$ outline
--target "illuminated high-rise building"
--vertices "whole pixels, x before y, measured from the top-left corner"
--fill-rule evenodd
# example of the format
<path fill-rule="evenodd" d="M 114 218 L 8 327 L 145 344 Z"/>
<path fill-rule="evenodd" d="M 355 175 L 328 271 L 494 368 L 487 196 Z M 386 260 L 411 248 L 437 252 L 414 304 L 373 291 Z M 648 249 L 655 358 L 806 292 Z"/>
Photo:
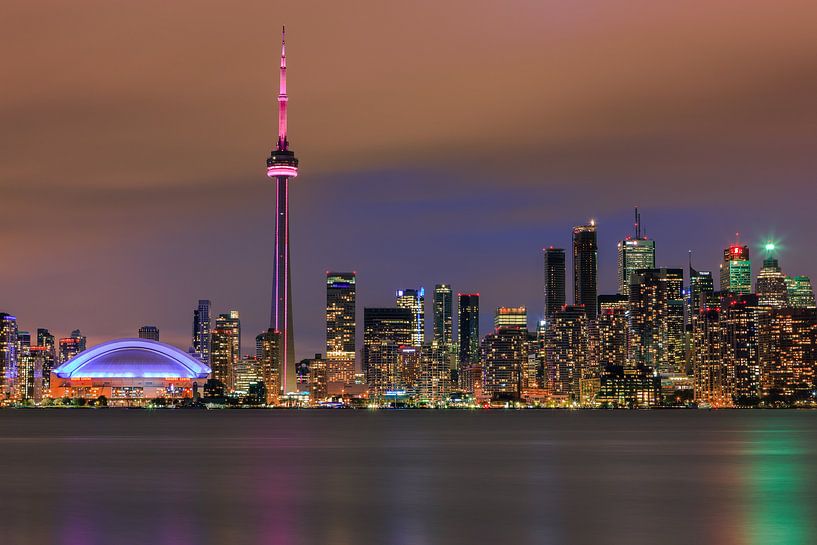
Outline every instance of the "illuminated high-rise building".
<path fill-rule="evenodd" d="M 19 358 L 18 329 L 17 321 L 16 317 L 7 313 L 0 313 L 0 399 L 8 399 L 14 396 L 15 381 L 17 377 Z"/>
<path fill-rule="evenodd" d="M 628 333 L 629 329 L 628 310 L 628 296 L 622 295 L 599 295 L 599 311 L 595 330 L 597 338 L 596 345 L 596 367 L 602 372 L 613 366 L 626 367 L 628 363 Z"/>
<path fill-rule="evenodd" d="M 50 388 L 50 376 L 52 371 L 56 364 L 56 348 L 55 337 L 50 333 L 48 329 L 42 328 L 37 328 L 37 356 L 42 358 L 42 366 L 43 392 L 48 392 Z"/>
<path fill-rule="evenodd" d="M 240 317 L 238 311 L 232 310 L 227 313 L 219 314 L 211 333 L 211 365 L 212 371 L 211 378 L 219 381 L 224 384 L 228 393 L 235 390 L 235 368 L 240 358 L 240 346 L 241 332 Z"/>
<path fill-rule="evenodd" d="M 210 356 L 211 350 L 211 319 L 210 308 L 211 304 L 209 300 L 198 300 L 198 307 L 194 310 L 193 315 L 192 344 L 194 353 L 204 364 L 209 365 L 211 360 Z"/>
<path fill-rule="evenodd" d="M 729 389 L 735 404 L 739 406 L 755 405 L 759 402 L 760 388 L 760 370 L 758 352 L 758 337 L 757 330 L 759 307 L 758 295 L 752 294 L 725 294 L 722 300 L 720 322 L 723 338 L 723 355 L 724 363 L 727 367 L 727 376 L 730 380 Z"/>
<path fill-rule="evenodd" d="M 597 313 L 597 274 L 598 252 L 597 235 L 595 222 L 591 220 L 589 225 L 577 226 L 573 228 L 573 255 L 574 301 L 575 305 L 583 306 L 589 319 L 595 320 Z"/>
<path fill-rule="evenodd" d="M 522 329 L 527 330 L 527 309 L 523 306 L 518 307 L 497 307 L 494 320 L 494 325 L 495 329 L 508 328 Z"/>
<path fill-rule="evenodd" d="M 544 249 L 544 315 L 547 320 L 566 304 L 566 275 L 565 252 L 563 248 L 555 248 L 553 246 Z"/>
<path fill-rule="evenodd" d="M 751 293 L 751 263 L 749 253 L 749 247 L 735 243 L 724 249 L 723 257 L 723 261 L 720 266 L 720 288 L 722 292 L 737 293 Z"/>
<path fill-rule="evenodd" d="M 80 330 L 73 330 L 69 337 L 61 338 L 58 343 L 59 349 L 59 362 L 63 363 L 81 352 L 85 351 L 87 342 L 86 337 L 81 334 Z"/>
<path fill-rule="evenodd" d="M 396 389 L 401 385 L 399 372 L 400 354 L 401 348 L 408 346 L 421 347 L 414 346 L 416 332 L 415 327 L 416 314 L 412 308 L 399 307 L 395 308 L 364 308 L 363 370 L 370 388 L 370 393 L 377 397 L 383 396 L 387 391 Z"/>
<path fill-rule="evenodd" d="M 150 325 L 146 325 L 139 328 L 138 335 L 139 338 L 153 340 L 159 342 L 160 332 L 158 327 Z"/>
<path fill-rule="evenodd" d="M 420 351 L 420 371 L 417 392 L 421 401 L 433 404 L 437 404 L 443 402 L 449 394 L 451 386 L 451 376 L 449 362 L 450 352 L 433 344 L 424 346 Z"/>
<path fill-rule="evenodd" d="M 298 173 L 298 160 L 289 145 L 287 130 L 287 95 L 285 34 L 282 30 L 282 44 L 280 62 L 278 105 L 278 139 L 267 161 L 267 176 L 276 182 L 276 196 L 273 279 L 270 327 L 280 333 L 281 366 L 282 392 L 295 391 L 296 382 L 291 289 L 291 280 L 288 191 L 290 178 L 296 177 Z"/>
<path fill-rule="evenodd" d="M 451 285 L 445 284 L 437 284 L 434 289 L 433 300 L 434 323 L 433 324 L 433 342 L 447 353 L 450 353 L 453 343 L 453 306 Z"/>
<path fill-rule="evenodd" d="M 733 370 L 724 357 L 724 336 L 721 320 L 721 307 L 709 305 L 698 310 L 698 316 L 693 322 L 694 357 L 693 362 L 694 384 L 694 398 L 697 403 L 716 407 L 728 407 L 732 405 L 732 394 Z"/>
<path fill-rule="evenodd" d="M 354 272 L 345 273 L 341 272 L 326 272 L 326 344 L 327 374 L 326 381 L 331 382 L 341 382 L 345 384 L 352 384 L 354 379 L 356 339 L 356 276 Z"/>
<path fill-rule="evenodd" d="M 812 308 L 816 308 L 814 291 L 809 277 L 801 275 L 799 276 L 787 276 L 785 280 L 787 288 L 788 302 L 789 307 L 805 309 Z"/>
<path fill-rule="evenodd" d="M 757 295 L 759 305 L 774 308 L 785 308 L 788 304 L 788 293 L 786 283 L 786 278 L 781 269 L 776 258 L 768 254 L 759 272 L 756 281 L 756 287 L 755 291 Z"/>
<path fill-rule="evenodd" d="M 256 359 L 259 361 L 260 373 L 265 386 L 266 400 L 267 404 L 277 404 L 279 400 L 281 389 L 281 370 L 280 359 L 281 355 L 280 346 L 280 333 L 273 329 L 268 330 L 256 336 Z"/>
<path fill-rule="evenodd" d="M 633 366 L 642 366 L 650 368 L 659 373 L 681 373 L 685 368 L 684 349 L 684 332 L 683 269 L 641 269 L 632 275 L 629 296 L 630 328 L 631 333 L 630 346 L 630 357 Z"/>
<path fill-rule="evenodd" d="M 623 240 L 618 242 L 617 248 L 618 256 L 618 294 L 628 295 L 631 275 L 640 269 L 655 269 L 655 241 L 649 239 L 643 235 L 640 214 L 637 208 L 635 210 L 634 237 L 628 236 Z"/>
<path fill-rule="evenodd" d="M 424 288 L 420 287 L 419 289 L 410 289 L 398 290 L 396 293 L 396 307 L 410 310 L 412 317 L 412 335 L 411 344 L 418 347 L 423 346 L 425 342 L 425 293 Z"/>
<path fill-rule="evenodd" d="M 545 365 L 547 377 L 547 387 L 553 400 L 561 403 L 570 402 L 578 402 L 580 398 L 580 385 L 587 361 L 588 345 L 588 319 L 584 307 L 567 305 L 555 313 L 546 331 L 545 348 Z"/>
<path fill-rule="evenodd" d="M 30 332 L 21 330 L 18 333 L 18 362 L 17 375 L 15 387 L 15 397 L 19 400 L 34 400 L 41 392 L 41 384 L 42 372 L 42 368 L 36 369 L 37 364 L 41 364 L 41 360 L 35 359 L 32 353 L 32 345 Z"/>
<path fill-rule="evenodd" d="M 256 383 L 263 380 L 261 369 L 261 362 L 255 357 L 249 357 L 245 358 L 240 358 L 237 362 L 234 368 L 234 389 L 235 393 L 243 395 L 249 394 L 251 384 Z"/>
<path fill-rule="evenodd" d="M 485 336 L 481 343 L 482 359 L 483 363 L 482 376 L 484 391 L 495 400 L 511 400 L 519 398 L 521 385 L 522 370 L 528 359 L 528 336 L 526 328 L 518 325 L 501 325 L 492 333 Z"/>
<path fill-rule="evenodd" d="M 479 293 L 466 294 L 460 293 L 458 297 L 458 339 L 459 347 L 458 376 L 459 386 L 465 390 L 469 389 L 469 379 L 468 370 L 473 366 L 478 366 L 480 362 Z"/>
<path fill-rule="evenodd" d="M 688 298 L 688 313 L 690 317 L 696 317 L 697 313 L 707 302 L 711 300 L 714 294 L 714 280 L 710 271 L 698 271 L 692 267 L 691 252 L 690 253 L 690 259 L 689 268 L 690 282 Z"/>
<path fill-rule="evenodd" d="M 815 389 L 815 369 L 817 369 L 817 309 L 809 308 L 789 308 L 785 309 L 772 309 L 759 313 L 758 336 L 758 349 L 760 365 L 761 389 L 761 399 L 769 404 L 783 403 L 788 404 L 805 401 L 812 401 Z"/>

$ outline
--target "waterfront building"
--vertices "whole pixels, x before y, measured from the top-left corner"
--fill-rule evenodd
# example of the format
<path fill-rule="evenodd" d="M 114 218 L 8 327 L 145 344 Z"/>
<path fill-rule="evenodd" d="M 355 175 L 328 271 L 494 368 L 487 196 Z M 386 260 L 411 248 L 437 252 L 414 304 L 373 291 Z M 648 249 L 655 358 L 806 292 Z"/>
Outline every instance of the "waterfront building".
<path fill-rule="evenodd" d="M 483 366 L 482 371 L 483 386 L 485 394 L 495 401 L 505 401 L 519 399 L 520 393 L 522 367 L 526 364 L 528 356 L 528 337 L 526 328 L 517 325 L 499 326 L 495 332 L 485 336 L 482 341 L 481 346 Z"/>
<path fill-rule="evenodd" d="M 233 392 L 235 388 L 235 368 L 241 356 L 240 351 L 241 328 L 239 312 L 232 309 L 229 313 L 219 314 L 211 333 L 211 351 L 212 379 L 220 381 L 224 384 L 227 393 Z"/>
<path fill-rule="evenodd" d="M 314 403 L 324 400 L 327 396 L 327 384 L 330 361 L 322 357 L 321 354 L 315 354 L 314 358 L 310 359 L 308 364 L 309 374 L 309 378 L 308 382 L 311 402 Z"/>
<path fill-rule="evenodd" d="M 613 365 L 608 367 L 599 379 L 599 389 L 596 398 L 596 404 L 603 407 L 620 408 L 651 408 L 660 404 L 660 378 L 644 367 L 630 368 L 619 365 Z"/>
<path fill-rule="evenodd" d="M 451 376 L 449 362 L 449 351 L 433 344 L 424 346 L 420 351 L 420 371 L 417 392 L 422 403 L 439 404 L 446 399 L 451 389 Z"/>
<path fill-rule="evenodd" d="M 205 383 L 211 370 L 199 360 L 172 346 L 147 339 L 121 339 L 103 343 L 81 353 L 63 363 L 53 370 L 51 380 L 51 397 L 55 399 L 63 398 L 93 400 L 104 397 L 109 406 L 143 406 L 153 399 L 158 398 L 175 401 L 193 397 L 193 392 Z"/>
<path fill-rule="evenodd" d="M 632 275 L 629 297 L 630 329 L 630 349 L 631 367 L 645 366 L 659 373 L 682 373 L 685 366 L 684 333 L 683 270 L 660 268 L 640 270 Z"/>
<path fill-rule="evenodd" d="M 211 347 L 211 317 L 210 308 L 211 304 L 209 300 L 198 300 L 198 307 L 194 310 L 193 315 L 192 344 L 194 353 L 205 365 L 209 365 L 211 361 L 210 357 Z"/>
<path fill-rule="evenodd" d="M 279 401 L 282 387 L 281 376 L 281 352 L 280 347 L 281 337 L 279 333 L 273 329 L 269 329 L 265 332 L 261 333 L 256 336 L 256 358 L 259 362 L 260 372 L 264 386 L 267 404 L 276 405 Z"/>
<path fill-rule="evenodd" d="M 566 270 L 565 249 L 552 247 L 543 249 L 544 255 L 544 313 L 545 319 L 549 319 L 552 315 L 563 307 L 566 303 Z"/>
<path fill-rule="evenodd" d="M 327 375 L 326 380 L 333 383 L 352 384 L 354 379 L 356 346 L 356 274 L 352 272 L 326 272 L 326 343 Z"/>
<path fill-rule="evenodd" d="M 18 326 L 16 317 L 8 313 L 0 312 L 0 400 L 7 400 L 14 397 L 15 382 L 17 377 L 19 360 Z"/>
<path fill-rule="evenodd" d="M 804 401 L 813 401 L 815 389 L 815 370 L 817 366 L 817 309 L 801 308 L 789 308 L 785 309 L 772 309 L 759 313 L 758 334 L 758 347 L 761 383 L 760 387 L 761 399 L 769 404 L 783 403 L 788 404 Z"/>
<path fill-rule="evenodd" d="M 380 399 L 387 391 L 396 390 L 401 386 L 399 371 L 399 358 L 401 347 L 414 346 L 413 342 L 416 338 L 415 321 L 417 315 L 416 309 L 396 307 L 398 308 L 364 308 L 363 364 L 370 390 L 370 395 Z"/>
<path fill-rule="evenodd" d="M 737 293 L 751 293 L 751 263 L 749 255 L 749 247 L 735 243 L 724 249 L 723 256 L 723 260 L 720 266 L 720 288 L 722 292 Z"/>
<path fill-rule="evenodd" d="M 599 295 L 599 312 L 595 326 L 591 331 L 591 336 L 596 336 L 594 354 L 596 360 L 595 367 L 603 374 L 608 367 L 628 367 L 628 361 L 629 317 L 628 318 L 629 298 L 625 295 Z"/>
<path fill-rule="evenodd" d="M 618 293 L 622 295 L 628 295 L 629 291 L 631 275 L 641 269 L 655 269 L 655 241 L 649 240 L 642 232 L 642 225 L 637 207 L 635 211 L 634 236 L 629 236 L 617 243 L 618 265 Z"/>
<path fill-rule="evenodd" d="M 757 330 L 759 306 L 759 297 L 754 294 L 725 294 L 722 300 L 720 321 L 723 338 L 723 353 L 724 363 L 727 367 L 730 383 L 729 388 L 734 403 L 740 406 L 755 405 L 759 402 L 760 390 L 760 370 L 758 354 L 758 339 Z"/>
<path fill-rule="evenodd" d="M 160 333 L 158 327 L 150 325 L 145 325 L 139 328 L 138 337 L 145 339 L 153 340 L 158 342 Z"/>
<path fill-rule="evenodd" d="M 459 293 L 458 298 L 458 343 L 459 347 L 458 370 L 458 377 L 459 387 L 466 391 L 472 391 L 472 386 L 468 371 L 470 367 L 480 364 L 480 340 L 479 317 L 479 293 Z"/>
<path fill-rule="evenodd" d="M 234 368 L 234 393 L 241 395 L 248 395 L 252 384 L 258 383 L 263 381 L 261 366 L 261 361 L 255 357 L 246 357 L 238 360 Z"/>
<path fill-rule="evenodd" d="M 732 405 L 733 369 L 728 363 L 725 357 L 724 338 L 721 320 L 721 308 L 717 306 L 707 306 L 700 310 L 694 324 L 693 336 L 694 348 L 693 370 L 694 376 L 694 399 L 699 405 L 715 407 L 728 407 Z"/>
<path fill-rule="evenodd" d="M 560 403 L 573 402 L 578 403 L 580 399 L 580 381 L 585 375 L 587 359 L 588 333 L 588 320 L 584 307 L 567 305 L 555 313 L 546 331 L 545 350 L 546 355 L 545 362 L 547 373 L 547 385 L 552 399 Z"/>
<path fill-rule="evenodd" d="M 594 320 L 597 314 L 597 277 L 598 255 L 597 235 L 595 222 L 591 220 L 589 225 L 577 226 L 573 228 L 573 255 L 574 289 L 574 305 L 583 306 L 589 319 Z"/>
<path fill-rule="evenodd" d="M 411 327 L 412 333 L 411 345 L 419 347 L 425 345 L 425 293 L 424 288 L 420 287 L 419 289 L 410 289 L 398 290 L 396 293 L 396 307 L 410 310 L 412 317 Z"/>

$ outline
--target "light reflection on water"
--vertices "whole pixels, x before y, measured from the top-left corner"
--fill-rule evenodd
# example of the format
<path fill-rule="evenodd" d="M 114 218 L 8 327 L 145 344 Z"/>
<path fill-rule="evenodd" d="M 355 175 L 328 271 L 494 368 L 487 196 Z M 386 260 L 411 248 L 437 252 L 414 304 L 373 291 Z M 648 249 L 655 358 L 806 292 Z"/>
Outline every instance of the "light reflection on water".
<path fill-rule="evenodd" d="M 521 412 L 181 411 L 52 410 L 0 412 L 1 543 L 81 545 L 154 543 L 160 545 L 227 544 L 362 544 L 417 545 L 502 543 L 533 544 L 661 544 L 796 545 L 817 543 L 814 521 L 817 510 L 817 412 L 773 411 Z"/>

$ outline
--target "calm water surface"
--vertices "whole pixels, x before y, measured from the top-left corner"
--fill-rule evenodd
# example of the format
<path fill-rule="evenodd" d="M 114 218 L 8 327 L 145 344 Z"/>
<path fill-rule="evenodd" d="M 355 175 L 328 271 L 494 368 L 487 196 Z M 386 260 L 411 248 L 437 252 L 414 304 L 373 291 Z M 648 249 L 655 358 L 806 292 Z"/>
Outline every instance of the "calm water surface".
<path fill-rule="evenodd" d="M 183 411 L 51 410 L 0 412 L 0 543 L 16 545 L 354 544 L 399 545 L 450 544 L 817 544 L 817 412 L 773 411 L 527 412 L 343 411 Z"/>

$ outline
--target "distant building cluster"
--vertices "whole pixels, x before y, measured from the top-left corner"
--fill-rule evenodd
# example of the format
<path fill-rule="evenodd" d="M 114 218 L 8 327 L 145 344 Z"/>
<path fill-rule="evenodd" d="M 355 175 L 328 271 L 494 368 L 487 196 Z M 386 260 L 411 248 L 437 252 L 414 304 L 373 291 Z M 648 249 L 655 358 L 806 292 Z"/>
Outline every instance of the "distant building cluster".
<path fill-rule="evenodd" d="M 817 306 L 809 277 L 784 275 L 773 242 L 765 245 L 762 266 L 752 284 L 750 247 L 736 243 L 724 249 L 716 290 L 713 272 L 681 268 L 656 267 L 656 243 L 643 235 L 637 210 L 634 235 L 617 242 L 617 294 L 597 293 L 598 252 L 596 226 L 593 222 L 572 229 L 573 300 L 568 304 L 566 293 L 567 260 L 564 248 L 546 247 L 543 253 L 543 319 L 530 329 L 528 310 L 520 305 L 495 308 L 493 331 L 480 334 L 480 293 L 454 293 L 450 284 L 436 284 L 431 295 L 431 337 L 426 337 L 426 291 L 421 287 L 396 290 L 393 306 L 363 308 L 362 350 L 358 351 L 357 276 L 354 272 L 326 272 L 326 352 L 295 364 L 294 388 L 285 387 L 282 333 L 272 328 L 255 336 L 255 354 L 241 355 L 241 322 L 238 310 L 212 315 L 210 300 L 200 300 L 193 311 L 191 343 L 187 354 L 160 342 L 159 328 L 149 324 L 138 328 L 138 338 L 114 341 L 86 350 L 86 339 L 78 329 L 59 340 L 46 329 L 37 329 L 35 336 L 19 328 L 15 316 L 0 312 L 0 399 L 4 404 L 101 403 L 113 405 L 188 404 L 290 406 L 407 406 L 432 407 L 514 406 L 643 408 L 661 406 L 738 407 L 765 406 L 812 406 L 817 401 Z"/>

